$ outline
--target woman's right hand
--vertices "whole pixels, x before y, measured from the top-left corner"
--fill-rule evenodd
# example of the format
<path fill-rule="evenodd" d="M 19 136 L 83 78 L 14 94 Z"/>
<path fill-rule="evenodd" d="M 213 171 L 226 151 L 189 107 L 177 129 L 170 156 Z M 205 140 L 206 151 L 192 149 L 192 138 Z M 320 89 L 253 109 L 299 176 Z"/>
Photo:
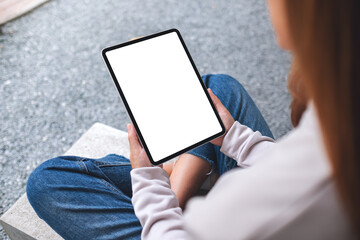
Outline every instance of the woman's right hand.
<path fill-rule="evenodd" d="M 208 90 L 208 91 L 211 98 L 214 104 L 225 127 L 225 134 L 211 141 L 212 144 L 216 145 L 221 147 L 222 145 L 223 140 L 226 134 L 235 121 L 230 113 L 224 106 L 218 98 L 212 91 L 209 87 Z"/>

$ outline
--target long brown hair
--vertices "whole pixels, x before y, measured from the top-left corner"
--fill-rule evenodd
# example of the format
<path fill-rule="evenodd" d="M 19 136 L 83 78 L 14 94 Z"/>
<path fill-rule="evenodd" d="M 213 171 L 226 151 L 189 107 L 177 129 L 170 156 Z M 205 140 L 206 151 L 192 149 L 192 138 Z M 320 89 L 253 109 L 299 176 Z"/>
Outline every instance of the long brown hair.
<path fill-rule="evenodd" d="M 302 115 L 306 109 L 307 105 L 308 99 L 304 85 L 302 80 L 301 79 L 301 75 L 300 70 L 298 64 L 294 58 L 288 77 L 288 89 L 292 97 L 292 101 L 290 106 L 291 112 L 291 121 L 294 127 L 297 127 L 301 119 Z"/>
<path fill-rule="evenodd" d="M 289 27 L 295 58 L 299 66 L 301 74 L 301 80 L 307 95 L 315 104 L 318 114 L 325 146 L 332 166 L 334 178 L 339 192 L 355 230 L 359 233 L 360 225 L 360 45 L 360 0 L 287 0 L 286 5 L 289 23 Z"/>

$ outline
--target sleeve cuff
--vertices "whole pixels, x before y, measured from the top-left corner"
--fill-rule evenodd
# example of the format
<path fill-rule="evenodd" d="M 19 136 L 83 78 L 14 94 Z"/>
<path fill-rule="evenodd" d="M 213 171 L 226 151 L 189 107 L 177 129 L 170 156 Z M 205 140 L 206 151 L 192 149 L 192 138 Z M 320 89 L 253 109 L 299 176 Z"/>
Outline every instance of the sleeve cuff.
<path fill-rule="evenodd" d="M 266 148 L 274 143 L 274 141 L 271 137 L 264 136 L 258 131 L 255 132 L 250 128 L 236 121 L 231 127 L 226 135 L 225 135 L 222 146 L 220 149 L 221 152 L 228 156 L 237 161 L 237 165 L 243 167 L 247 167 L 253 164 L 257 158 L 257 155 L 263 151 Z"/>

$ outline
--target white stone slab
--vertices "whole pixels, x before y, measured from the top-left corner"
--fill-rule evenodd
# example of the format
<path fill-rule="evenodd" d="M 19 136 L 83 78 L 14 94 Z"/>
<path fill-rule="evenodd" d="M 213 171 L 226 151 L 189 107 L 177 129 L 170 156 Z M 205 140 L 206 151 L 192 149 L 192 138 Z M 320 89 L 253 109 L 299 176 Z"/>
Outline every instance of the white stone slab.
<path fill-rule="evenodd" d="M 42 220 L 38 217 L 32 208 L 25 194 L 24 193 L 10 209 L 1 216 L 0 222 L 4 229 L 11 239 L 16 240 L 34 240 L 32 239 L 47 240 L 51 239 L 54 240 L 63 239 L 55 232 Z M 127 137 L 127 133 L 113 128 L 100 123 L 95 123 L 87 132 L 83 134 L 79 140 L 73 144 L 73 145 L 64 155 L 73 155 L 91 158 L 99 158 L 111 153 L 113 153 L 129 157 L 129 149 Z"/>
<path fill-rule="evenodd" d="M 0 0 L 0 25 L 1 25 L 18 17 L 32 10 L 48 1 L 49 0 Z"/>

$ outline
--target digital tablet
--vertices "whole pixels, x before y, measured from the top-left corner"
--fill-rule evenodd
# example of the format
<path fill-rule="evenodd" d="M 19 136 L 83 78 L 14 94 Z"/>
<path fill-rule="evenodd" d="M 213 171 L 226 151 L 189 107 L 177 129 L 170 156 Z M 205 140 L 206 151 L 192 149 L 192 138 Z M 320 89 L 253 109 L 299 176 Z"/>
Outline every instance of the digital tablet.
<path fill-rule="evenodd" d="M 212 101 L 180 34 L 178 30 L 173 29 L 114 46 L 106 48 L 101 52 L 110 73 L 137 133 L 138 137 L 152 164 L 156 165 L 162 163 L 218 137 L 225 133 L 225 129 Z"/>

